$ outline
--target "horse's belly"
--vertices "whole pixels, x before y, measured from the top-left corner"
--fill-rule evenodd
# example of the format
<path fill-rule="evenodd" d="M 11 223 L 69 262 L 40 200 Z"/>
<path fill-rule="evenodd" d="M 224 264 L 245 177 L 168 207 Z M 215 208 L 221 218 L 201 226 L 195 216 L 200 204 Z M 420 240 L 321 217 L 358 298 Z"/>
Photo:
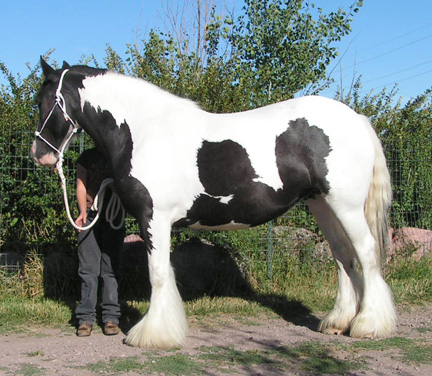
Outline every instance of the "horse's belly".
<path fill-rule="evenodd" d="M 200 195 L 194 202 L 191 208 L 187 212 L 186 217 L 174 223 L 174 227 L 189 227 L 199 229 L 222 230 L 234 230 L 243 229 L 259 225 L 267 222 L 283 214 L 298 201 L 297 197 L 287 201 L 285 196 L 283 200 L 278 193 L 269 187 L 266 187 L 266 193 L 260 190 L 256 191 L 249 191 L 248 194 L 235 194 L 231 196 L 224 197 L 218 196 L 212 196 L 205 194 Z"/>

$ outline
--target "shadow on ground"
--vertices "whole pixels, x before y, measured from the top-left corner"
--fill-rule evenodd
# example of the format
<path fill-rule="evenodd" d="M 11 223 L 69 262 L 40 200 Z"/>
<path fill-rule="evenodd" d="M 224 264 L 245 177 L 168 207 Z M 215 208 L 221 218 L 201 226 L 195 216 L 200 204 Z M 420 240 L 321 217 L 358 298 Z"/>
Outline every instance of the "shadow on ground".
<path fill-rule="evenodd" d="M 241 270 L 229 251 L 205 242 L 199 239 L 192 239 L 177 246 L 171 254 L 171 262 L 174 267 L 179 291 L 184 301 L 191 301 L 205 296 L 218 297 L 238 297 L 251 302 L 255 302 L 272 310 L 286 321 L 315 330 L 318 326 L 319 320 L 300 301 L 290 300 L 283 296 L 270 294 L 257 294 L 250 286 L 245 275 Z M 150 296 L 150 288 L 147 264 L 147 256 L 143 241 L 138 237 L 131 237 L 130 241 L 126 240 L 121 259 L 122 273 L 121 295 L 123 300 L 148 300 Z M 122 307 L 123 317 L 127 324 L 133 325 L 139 320 L 140 316 L 132 307 Z"/>
<path fill-rule="evenodd" d="M 216 297 L 238 297 L 251 302 L 255 302 L 272 310 L 286 321 L 316 330 L 319 320 L 301 302 L 288 299 L 284 296 L 269 294 L 257 294 L 248 283 L 246 273 L 241 271 L 231 252 L 196 238 L 177 245 L 171 255 L 171 262 L 174 267 L 179 290 L 184 301 L 192 301 L 205 296 Z M 151 289 L 148 275 L 147 256 L 144 243 L 138 236 L 132 235 L 126 238 L 119 262 L 119 295 L 122 302 L 122 308 L 121 329 L 126 333 L 141 317 L 142 312 L 125 302 L 132 301 L 149 301 Z M 56 249 L 47 253 L 43 260 L 43 275 L 44 297 L 63 302 L 68 305 L 71 311 L 70 325 L 77 325 L 74 313 L 76 305 L 80 298 L 80 281 L 77 273 L 78 269 L 78 262 L 75 250 Z"/>

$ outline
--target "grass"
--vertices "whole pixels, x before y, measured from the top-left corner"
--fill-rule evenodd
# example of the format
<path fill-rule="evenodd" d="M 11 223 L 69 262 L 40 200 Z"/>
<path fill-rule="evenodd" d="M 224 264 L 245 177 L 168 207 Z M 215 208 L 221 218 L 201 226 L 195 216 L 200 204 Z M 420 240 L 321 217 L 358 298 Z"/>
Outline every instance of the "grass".
<path fill-rule="evenodd" d="M 205 375 L 204 367 L 200 365 L 193 359 L 183 354 L 173 354 L 175 355 L 158 356 L 160 357 L 150 356 L 146 360 L 141 360 L 137 357 L 119 358 L 112 358 L 107 362 L 102 361 L 88 364 L 84 366 L 74 367 L 79 370 L 87 370 L 93 373 L 97 374 L 99 373 L 116 375 L 125 374 L 132 371 L 143 375 L 152 374 L 179 375 Z"/>
<path fill-rule="evenodd" d="M 31 299 L 32 298 L 12 297 L 8 296 L 0 299 L 0 333 L 5 333 L 13 331 L 18 332 L 22 330 L 28 332 L 29 325 L 36 326 L 63 326 L 68 323 L 71 317 L 71 310 L 65 303 L 43 298 Z"/>
<path fill-rule="evenodd" d="M 109 361 L 105 362 L 102 361 L 88 364 L 84 366 L 74 367 L 78 370 L 87 370 L 91 372 L 96 374 L 100 373 L 107 374 L 114 374 L 118 375 L 120 374 L 124 374 L 131 371 L 141 371 L 143 368 L 143 362 L 139 361 L 137 357 L 120 358 L 111 358 Z"/>
<path fill-rule="evenodd" d="M 233 367 L 246 368 L 252 368 L 255 366 L 263 366 L 281 370 L 292 369 L 297 367 L 315 374 L 327 374 L 342 375 L 361 367 L 361 362 L 351 360 L 339 360 L 334 355 L 335 350 L 331 345 L 314 342 L 308 342 L 295 345 L 291 347 L 281 347 L 262 351 L 252 350 L 239 350 L 229 347 L 203 347 L 199 350 L 202 354 L 198 358 L 207 362 L 211 362 L 212 367 L 217 367 L 221 369 L 228 369 Z"/>
<path fill-rule="evenodd" d="M 393 349 L 399 351 L 404 362 L 416 364 L 432 364 L 432 345 L 424 342 L 420 340 L 402 337 L 394 337 L 386 339 L 380 340 L 359 341 L 352 344 L 351 347 L 355 352 L 356 349 L 378 351 Z"/>
<path fill-rule="evenodd" d="M 204 364 L 200 364 L 196 360 L 185 354 L 176 354 L 172 355 L 157 357 L 153 357 L 148 360 L 144 365 L 144 369 L 146 373 L 152 373 L 168 375 L 205 375 L 205 369 Z"/>
<path fill-rule="evenodd" d="M 13 371 L 12 375 L 32 376 L 46 375 L 46 370 L 43 368 L 37 367 L 33 365 L 24 363 L 25 364 L 21 364 L 19 370 Z"/>
<path fill-rule="evenodd" d="M 322 344 L 315 342 L 305 344 L 298 344 L 291 347 L 282 347 L 265 350 L 240 350 L 233 347 L 226 347 L 204 346 L 199 349 L 199 354 L 191 355 L 180 353 L 153 353 L 145 354 L 141 359 L 137 357 L 121 358 L 112 358 L 108 361 L 97 362 L 78 367 L 76 369 L 89 371 L 96 374 L 101 373 L 112 375 L 119 374 L 125 374 L 131 371 L 145 375 L 177 375 L 182 376 L 205 375 L 209 368 L 227 374 L 235 374 L 239 369 L 248 370 L 256 370 L 257 365 L 265 369 L 276 369 L 282 371 L 289 369 L 298 368 L 316 374 L 325 374 L 342 375 L 360 368 L 363 362 L 351 360 L 339 360 L 334 356 L 335 348 L 330 345 Z"/>
<path fill-rule="evenodd" d="M 334 261 L 326 254 L 315 256 L 311 250 L 312 244 L 303 244 L 303 248 L 298 252 L 281 250 L 291 246 L 275 239 L 271 265 L 271 279 L 269 279 L 269 254 L 263 250 L 267 245 L 268 227 L 262 226 L 254 229 L 236 232 L 218 233 L 207 233 L 210 241 L 229 249 L 244 247 L 245 251 L 233 253 L 239 272 L 245 275 L 254 292 L 245 298 L 235 297 L 235 291 L 226 291 L 226 296 L 212 297 L 205 296 L 185 303 L 188 316 L 200 318 L 209 315 L 227 314 L 237 318 L 252 317 L 260 314 L 289 316 L 296 312 L 301 315 L 327 311 L 332 308 L 337 290 L 337 271 Z M 64 266 L 59 261 L 58 268 L 67 267 L 63 278 L 56 277 L 48 281 L 44 280 L 46 273 L 43 262 L 34 252 L 30 252 L 26 259 L 26 263 L 21 273 L 9 273 L 0 267 L 0 333 L 25 327 L 29 324 L 47 326 L 65 325 L 71 318 L 73 301 L 79 298 L 75 295 L 63 295 L 56 299 L 46 298 L 44 292 L 48 284 L 50 290 L 70 292 L 66 287 L 71 285 L 76 287 L 77 283 L 66 283 L 65 279 L 71 274 L 69 262 Z M 394 294 L 396 302 L 403 305 L 414 305 L 432 301 L 432 258 L 426 258 L 416 261 L 403 254 L 391 261 L 384 269 L 384 275 Z M 133 322 L 148 309 L 148 302 L 127 301 L 124 318 Z M 222 277 L 230 276 L 225 273 Z"/>
<path fill-rule="evenodd" d="M 411 258 L 395 258 L 385 267 L 384 272 L 385 277 L 394 294 L 396 303 L 411 305 L 422 304 L 422 302 L 432 302 L 432 257 L 424 257 L 417 261 Z"/>

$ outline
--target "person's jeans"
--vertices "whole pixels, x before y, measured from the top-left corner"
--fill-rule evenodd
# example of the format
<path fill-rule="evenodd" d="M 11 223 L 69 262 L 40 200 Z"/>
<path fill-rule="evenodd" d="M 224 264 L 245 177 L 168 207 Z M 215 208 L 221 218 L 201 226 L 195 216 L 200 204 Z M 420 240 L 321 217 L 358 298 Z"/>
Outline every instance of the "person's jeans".
<path fill-rule="evenodd" d="M 78 273 L 81 279 L 81 302 L 77 307 L 75 312 L 79 323 L 87 322 L 94 324 L 96 320 L 96 308 L 98 296 L 98 281 L 100 276 L 102 282 L 102 298 L 101 305 L 103 322 L 112 321 L 118 324 L 120 315 L 120 305 L 118 299 L 118 289 L 117 274 L 119 254 L 124 241 L 125 232 L 124 227 L 119 230 L 113 230 L 103 217 L 99 219 L 95 226 L 89 230 L 83 231 L 78 234 L 78 246 L 79 268 Z M 89 214 L 88 221 L 85 225 L 89 224 L 93 216 Z"/>

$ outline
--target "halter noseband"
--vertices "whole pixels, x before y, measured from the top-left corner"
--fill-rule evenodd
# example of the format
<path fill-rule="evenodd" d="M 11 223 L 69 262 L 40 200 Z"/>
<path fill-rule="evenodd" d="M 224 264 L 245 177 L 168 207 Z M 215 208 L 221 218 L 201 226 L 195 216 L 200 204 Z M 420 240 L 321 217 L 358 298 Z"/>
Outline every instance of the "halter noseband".
<path fill-rule="evenodd" d="M 77 133 L 80 128 L 76 121 L 73 121 L 67 112 L 66 107 L 66 103 L 64 98 L 61 92 L 64 77 L 69 70 L 70 69 L 65 69 L 61 74 L 58 86 L 56 90 L 55 101 L 48 115 L 42 125 L 40 131 L 35 131 L 35 137 L 40 139 L 59 154 L 59 159 L 62 159 L 63 154 L 69 142 L 73 135 Z M 56 107 L 57 105 L 62 112 L 66 121 L 71 123 L 73 127 L 72 131 L 70 132 L 68 136 L 59 149 L 58 149 L 53 145 L 45 138 L 41 134 L 50 118 Z"/>

